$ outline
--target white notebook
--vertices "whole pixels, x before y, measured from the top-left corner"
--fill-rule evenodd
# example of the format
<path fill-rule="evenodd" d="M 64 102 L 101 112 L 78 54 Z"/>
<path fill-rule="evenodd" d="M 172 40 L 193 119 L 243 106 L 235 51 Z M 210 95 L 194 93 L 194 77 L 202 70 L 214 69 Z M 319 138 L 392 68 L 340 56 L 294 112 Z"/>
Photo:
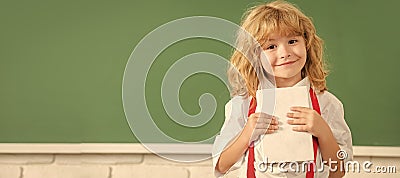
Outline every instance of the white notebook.
<path fill-rule="evenodd" d="M 287 120 L 292 118 L 286 117 L 288 112 L 292 112 L 289 107 L 296 106 L 310 107 L 309 94 L 306 86 L 302 86 L 300 87 L 276 88 L 258 90 L 256 94 L 257 103 L 256 112 L 262 112 L 276 116 L 279 122 L 279 130 L 272 134 L 267 134 L 263 136 L 261 142 L 258 144 L 263 144 L 264 158 L 268 158 L 268 161 L 284 162 L 299 161 L 306 161 L 313 160 L 313 150 L 312 135 L 305 132 L 298 132 L 292 130 L 293 125 L 287 124 Z"/>

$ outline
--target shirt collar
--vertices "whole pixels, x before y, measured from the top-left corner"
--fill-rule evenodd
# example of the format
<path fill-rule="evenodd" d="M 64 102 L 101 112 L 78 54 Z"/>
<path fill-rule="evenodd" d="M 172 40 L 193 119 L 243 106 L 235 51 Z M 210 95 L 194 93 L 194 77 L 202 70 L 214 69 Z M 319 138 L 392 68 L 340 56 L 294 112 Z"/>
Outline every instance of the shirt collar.
<path fill-rule="evenodd" d="M 264 86 L 258 89 L 263 89 L 276 88 L 276 85 L 270 81 L 271 80 L 265 78 L 262 83 L 263 84 L 259 84 L 261 85 Z M 308 89 L 310 86 L 310 82 L 308 78 L 309 77 L 306 77 L 304 78 L 293 86 L 293 87 L 306 86 Z"/>

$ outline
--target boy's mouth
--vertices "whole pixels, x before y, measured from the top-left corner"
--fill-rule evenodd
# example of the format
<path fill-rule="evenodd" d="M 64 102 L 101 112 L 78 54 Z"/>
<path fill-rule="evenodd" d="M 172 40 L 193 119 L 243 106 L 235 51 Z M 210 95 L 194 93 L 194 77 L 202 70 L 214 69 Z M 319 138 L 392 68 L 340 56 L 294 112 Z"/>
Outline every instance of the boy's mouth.
<path fill-rule="evenodd" d="M 289 61 L 281 64 L 275 65 L 278 66 L 282 66 L 286 65 L 291 64 L 297 61 L 298 60 L 293 60 L 295 61 Z"/>

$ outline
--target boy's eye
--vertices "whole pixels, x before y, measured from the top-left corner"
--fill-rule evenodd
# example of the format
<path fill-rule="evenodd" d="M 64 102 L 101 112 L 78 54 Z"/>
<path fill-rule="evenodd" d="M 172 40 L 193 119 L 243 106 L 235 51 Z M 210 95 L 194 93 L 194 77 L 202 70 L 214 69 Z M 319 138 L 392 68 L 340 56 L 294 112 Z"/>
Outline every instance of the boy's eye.
<path fill-rule="evenodd" d="M 266 47 L 266 51 L 267 50 L 275 49 L 276 46 L 274 45 L 270 45 Z"/>
<path fill-rule="evenodd" d="M 299 41 L 297 40 L 289 40 L 288 44 L 289 42 L 289 44 L 293 44 Z"/>

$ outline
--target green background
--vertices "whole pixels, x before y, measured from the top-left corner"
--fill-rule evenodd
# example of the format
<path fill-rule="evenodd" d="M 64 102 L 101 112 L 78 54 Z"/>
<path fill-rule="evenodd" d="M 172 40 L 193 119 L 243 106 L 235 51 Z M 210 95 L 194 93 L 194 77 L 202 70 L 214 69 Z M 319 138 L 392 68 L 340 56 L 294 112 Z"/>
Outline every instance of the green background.
<path fill-rule="evenodd" d="M 246 9 L 256 4 L 256 1 L 123 1 L 14 1 L 2 0 L 0 9 L 0 142 L 35 143 L 125 143 L 138 142 L 131 131 L 125 118 L 122 103 L 122 82 L 125 66 L 133 49 L 144 36 L 159 26 L 173 20 L 190 16 L 214 16 L 238 23 Z M 318 1 L 304 0 L 294 1 L 307 15 L 312 17 L 319 35 L 326 41 L 326 55 L 331 71 L 328 81 L 328 88 L 344 103 L 346 120 L 352 131 L 354 145 L 400 146 L 399 129 L 400 123 L 398 114 L 400 83 L 399 37 L 400 26 L 398 22 L 400 1 L 385 0 L 378 3 L 374 1 Z M 162 107 L 160 90 L 162 77 L 173 62 L 188 54 L 202 51 L 215 53 L 229 59 L 232 49 L 224 43 L 207 39 L 189 39 L 175 44 L 163 51 L 151 68 L 146 85 L 146 97 L 152 116 L 156 116 L 157 123 L 168 135 L 187 141 L 194 141 L 215 135 L 222 125 L 224 118 L 224 105 L 229 99 L 228 89 L 217 78 L 207 74 L 199 74 L 189 77 L 181 87 L 180 99 L 186 112 L 193 114 L 199 113 L 198 98 L 204 92 L 211 92 L 218 101 L 217 113 L 209 123 L 192 131 L 171 122 Z"/>

